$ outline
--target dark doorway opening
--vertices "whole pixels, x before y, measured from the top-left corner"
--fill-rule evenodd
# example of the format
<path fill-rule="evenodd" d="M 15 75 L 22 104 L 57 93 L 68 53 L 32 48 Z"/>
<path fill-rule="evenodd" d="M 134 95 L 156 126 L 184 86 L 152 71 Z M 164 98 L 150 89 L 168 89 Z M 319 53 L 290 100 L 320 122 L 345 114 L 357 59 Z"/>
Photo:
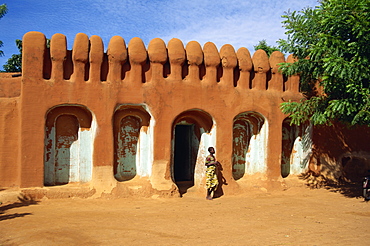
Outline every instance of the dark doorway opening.
<path fill-rule="evenodd" d="M 196 159 L 196 154 L 199 146 L 194 139 L 194 125 L 176 125 L 175 130 L 174 156 L 174 180 L 179 189 L 181 195 L 185 193 L 190 187 L 194 186 L 194 174 Z"/>

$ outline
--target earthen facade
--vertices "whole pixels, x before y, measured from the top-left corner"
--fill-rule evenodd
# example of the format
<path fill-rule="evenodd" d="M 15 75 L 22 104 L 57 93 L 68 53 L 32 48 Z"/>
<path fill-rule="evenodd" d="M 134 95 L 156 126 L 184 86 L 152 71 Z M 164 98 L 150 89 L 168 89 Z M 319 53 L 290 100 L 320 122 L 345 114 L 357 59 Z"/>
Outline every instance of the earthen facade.
<path fill-rule="evenodd" d="M 46 39 L 42 33 L 30 32 L 23 36 L 22 77 L 0 77 L 0 187 L 20 187 L 51 197 L 53 192 L 79 196 L 126 195 L 170 195 L 193 191 L 204 192 L 204 160 L 208 146 L 215 146 L 217 159 L 222 165 L 219 175 L 221 183 L 219 192 L 232 194 L 254 187 L 268 188 L 279 187 L 285 178 L 311 169 L 318 170 L 320 165 L 316 162 L 310 162 L 313 135 L 311 126 L 293 127 L 279 107 L 282 102 L 301 99 L 298 76 L 286 78 L 278 71 L 278 63 L 294 61 L 291 55 L 286 60 L 281 52 L 274 52 L 270 58 L 260 49 L 251 56 L 246 47 L 235 51 L 231 45 L 224 45 L 219 51 L 213 43 L 207 43 L 202 47 L 195 40 L 185 45 L 178 39 L 171 39 L 167 45 L 160 39 L 152 39 L 147 48 L 140 38 L 133 38 L 127 46 L 123 38 L 115 36 L 110 40 L 106 53 L 100 36 L 76 35 L 72 50 L 67 50 L 66 36 L 56 33 L 51 39 L 50 48 L 46 48 Z M 334 166 L 341 158 L 338 153 L 331 162 Z M 365 147 L 361 153 L 368 153 Z"/>

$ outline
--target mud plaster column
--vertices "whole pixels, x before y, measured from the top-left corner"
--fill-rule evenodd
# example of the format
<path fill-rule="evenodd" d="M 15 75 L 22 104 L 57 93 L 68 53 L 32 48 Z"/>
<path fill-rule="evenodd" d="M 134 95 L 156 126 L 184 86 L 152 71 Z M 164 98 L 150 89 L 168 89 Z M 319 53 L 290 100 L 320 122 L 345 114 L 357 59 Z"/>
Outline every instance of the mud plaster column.
<path fill-rule="evenodd" d="M 93 164 L 93 174 L 92 181 L 94 188 L 96 191 L 95 197 L 100 197 L 102 193 L 110 193 L 115 186 L 117 185 L 117 181 L 114 177 L 113 165 L 114 161 L 114 146 L 112 118 L 113 106 L 111 107 L 104 107 L 105 110 L 101 110 L 96 114 L 97 122 L 97 134 L 94 141 Z"/>
<path fill-rule="evenodd" d="M 109 63 L 109 69 L 107 79 L 107 84 L 101 83 L 101 72 L 103 59 L 104 49 L 102 41 L 99 36 L 92 36 L 90 39 L 90 71 L 89 82 L 93 87 L 95 102 L 88 106 L 95 115 L 96 125 L 96 135 L 94 141 L 92 183 L 96 192 L 93 197 L 100 197 L 102 193 L 110 193 L 117 183 L 118 182 L 114 179 L 113 166 L 114 154 L 113 125 L 113 121 L 112 119 L 116 102 L 114 96 L 112 96 L 112 89 L 114 87 L 111 83 L 120 83 L 121 63 L 125 56 L 120 53 L 125 53 L 125 47 L 124 42 L 121 38 L 117 37 L 112 38 L 108 48 L 110 58 Z M 123 50 L 116 51 L 120 48 L 123 48 Z"/>
<path fill-rule="evenodd" d="M 43 63 L 46 46 L 46 38 L 42 33 L 36 32 L 30 32 L 23 35 L 22 79 L 20 121 L 21 119 L 20 138 L 20 161 L 21 167 L 20 174 L 20 187 L 43 187 L 44 171 L 44 138 L 45 116 L 47 108 L 43 87 L 46 86 L 43 76 Z"/>
<path fill-rule="evenodd" d="M 165 112 L 165 109 L 157 106 L 156 109 L 152 109 L 152 111 L 160 112 L 153 118 L 157 119 L 155 124 L 154 131 L 154 139 L 153 143 L 154 159 L 152 169 L 152 173 L 150 177 L 151 184 L 154 189 L 166 191 L 175 189 L 175 185 L 172 180 L 171 173 L 171 140 L 172 123 L 173 119 L 167 116 L 172 115 L 168 112 Z M 163 100 L 159 95 L 158 100 Z"/>
<path fill-rule="evenodd" d="M 113 120 L 114 108 L 116 105 L 116 98 L 112 94 L 114 86 L 100 83 L 101 65 L 103 61 L 103 48 L 101 40 L 99 36 L 92 36 L 91 41 L 90 59 L 91 61 L 90 68 L 93 67 L 98 70 L 93 72 L 90 77 L 90 81 L 93 86 L 94 98 L 96 98 L 89 108 L 95 114 L 96 126 L 96 135 L 94 140 L 93 163 L 93 180 L 96 181 L 109 183 L 113 182 L 113 163 L 114 155 Z M 124 40 L 118 36 L 114 36 L 111 40 L 108 49 L 109 71 L 107 76 L 110 80 L 106 82 L 118 83 L 120 81 L 121 65 L 127 57 Z"/>
<path fill-rule="evenodd" d="M 215 117 L 215 121 L 217 126 L 216 133 L 216 157 L 222 166 L 223 170 L 222 173 L 228 184 L 227 186 L 222 186 L 223 190 L 227 192 L 228 191 L 232 192 L 237 185 L 233 178 L 232 173 L 232 165 L 233 141 L 233 121 L 229 119 L 230 115 L 226 113 L 221 116 L 219 113 L 218 117 Z M 221 110 L 218 111 L 221 112 Z"/>
<path fill-rule="evenodd" d="M 94 187 L 97 191 L 97 195 L 100 195 L 101 191 L 109 192 L 115 186 L 116 182 L 113 171 L 114 153 L 113 123 L 112 117 L 113 117 L 114 108 L 115 104 L 109 100 L 109 88 L 104 90 L 103 91 L 104 95 L 101 104 L 103 106 L 92 111 L 95 112 L 96 120 L 97 127 L 96 134 L 94 141 L 93 164 L 93 177 Z"/>
<path fill-rule="evenodd" d="M 282 113 L 276 111 L 280 109 L 277 106 L 273 108 L 275 111 L 271 113 L 268 121 L 268 130 L 267 153 L 267 177 L 269 181 L 267 184 L 267 188 L 279 188 L 281 184 L 276 182 L 281 176 L 281 161 L 282 139 L 282 116 L 281 118 Z"/>

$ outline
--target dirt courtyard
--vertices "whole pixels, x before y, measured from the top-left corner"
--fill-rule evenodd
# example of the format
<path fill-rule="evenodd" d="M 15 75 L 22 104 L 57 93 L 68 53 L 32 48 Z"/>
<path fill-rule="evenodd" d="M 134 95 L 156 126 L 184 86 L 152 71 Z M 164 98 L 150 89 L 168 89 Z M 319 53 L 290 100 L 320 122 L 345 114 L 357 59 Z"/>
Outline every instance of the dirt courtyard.
<path fill-rule="evenodd" d="M 181 198 L 152 198 L 86 199 L 77 198 L 61 199 L 44 199 L 40 201 L 21 203 L 22 202 L 0 204 L 0 245 L 161 245 L 370 245 L 370 202 L 364 202 L 362 197 L 350 197 L 323 189 L 310 189 L 303 187 L 295 187 L 284 191 L 268 192 L 256 191 L 236 196 L 225 196 L 209 201 L 198 194 L 186 194 Z"/>

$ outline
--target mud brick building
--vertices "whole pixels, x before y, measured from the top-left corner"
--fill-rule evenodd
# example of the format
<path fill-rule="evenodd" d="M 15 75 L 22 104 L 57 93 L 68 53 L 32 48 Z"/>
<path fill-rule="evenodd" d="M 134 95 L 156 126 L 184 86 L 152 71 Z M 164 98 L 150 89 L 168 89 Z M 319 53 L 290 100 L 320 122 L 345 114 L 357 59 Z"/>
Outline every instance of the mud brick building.
<path fill-rule="evenodd" d="M 217 159 L 223 165 L 220 174 L 222 192 L 232 194 L 254 187 L 272 188 L 281 186 L 284 179 L 309 170 L 337 177 L 345 168 L 342 162 L 351 163 L 367 168 L 370 153 L 368 141 L 369 129 L 364 127 L 354 139 L 343 137 L 344 127 L 325 127 L 314 129 L 308 125 L 299 127 L 291 126 L 288 118 L 279 109 L 281 102 L 301 99 L 298 76 L 286 78 L 278 70 L 278 64 L 284 62 L 294 62 L 292 56 L 285 58 L 281 52 L 275 52 L 269 57 L 260 49 L 252 55 L 245 47 L 235 51 L 231 45 L 223 45 L 219 51 L 211 41 L 202 46 L 193 40 L 185 45 L 178 39 L 171 39 L 167 45 L 160 39 L 152 39 L 146 48 L 140 38 L 133 38 L 127 45 L 122 37 L 113 36 L 105 52 L 101 37 L 76 34 L 72 50 L 67 49 L 66 37 L 61 34 L 54 34 L 48 48 L 44 34 L 37 32 L 28 32 L 23 37 L 22 75 L 16 78 L 4 73 L 0 78 L 0 187 L 18 187 L 41 195 L 63 194 L 67 196 L 138 195 L 177 195 L 183 190 L 204 192 L 205 174 L 204 160 L 209 146 L 215 146 Z M 314 143 L 317 155 L 313 155 L 312 148 Z M 326 146 L 331 140 L 334 145 Z"/>

